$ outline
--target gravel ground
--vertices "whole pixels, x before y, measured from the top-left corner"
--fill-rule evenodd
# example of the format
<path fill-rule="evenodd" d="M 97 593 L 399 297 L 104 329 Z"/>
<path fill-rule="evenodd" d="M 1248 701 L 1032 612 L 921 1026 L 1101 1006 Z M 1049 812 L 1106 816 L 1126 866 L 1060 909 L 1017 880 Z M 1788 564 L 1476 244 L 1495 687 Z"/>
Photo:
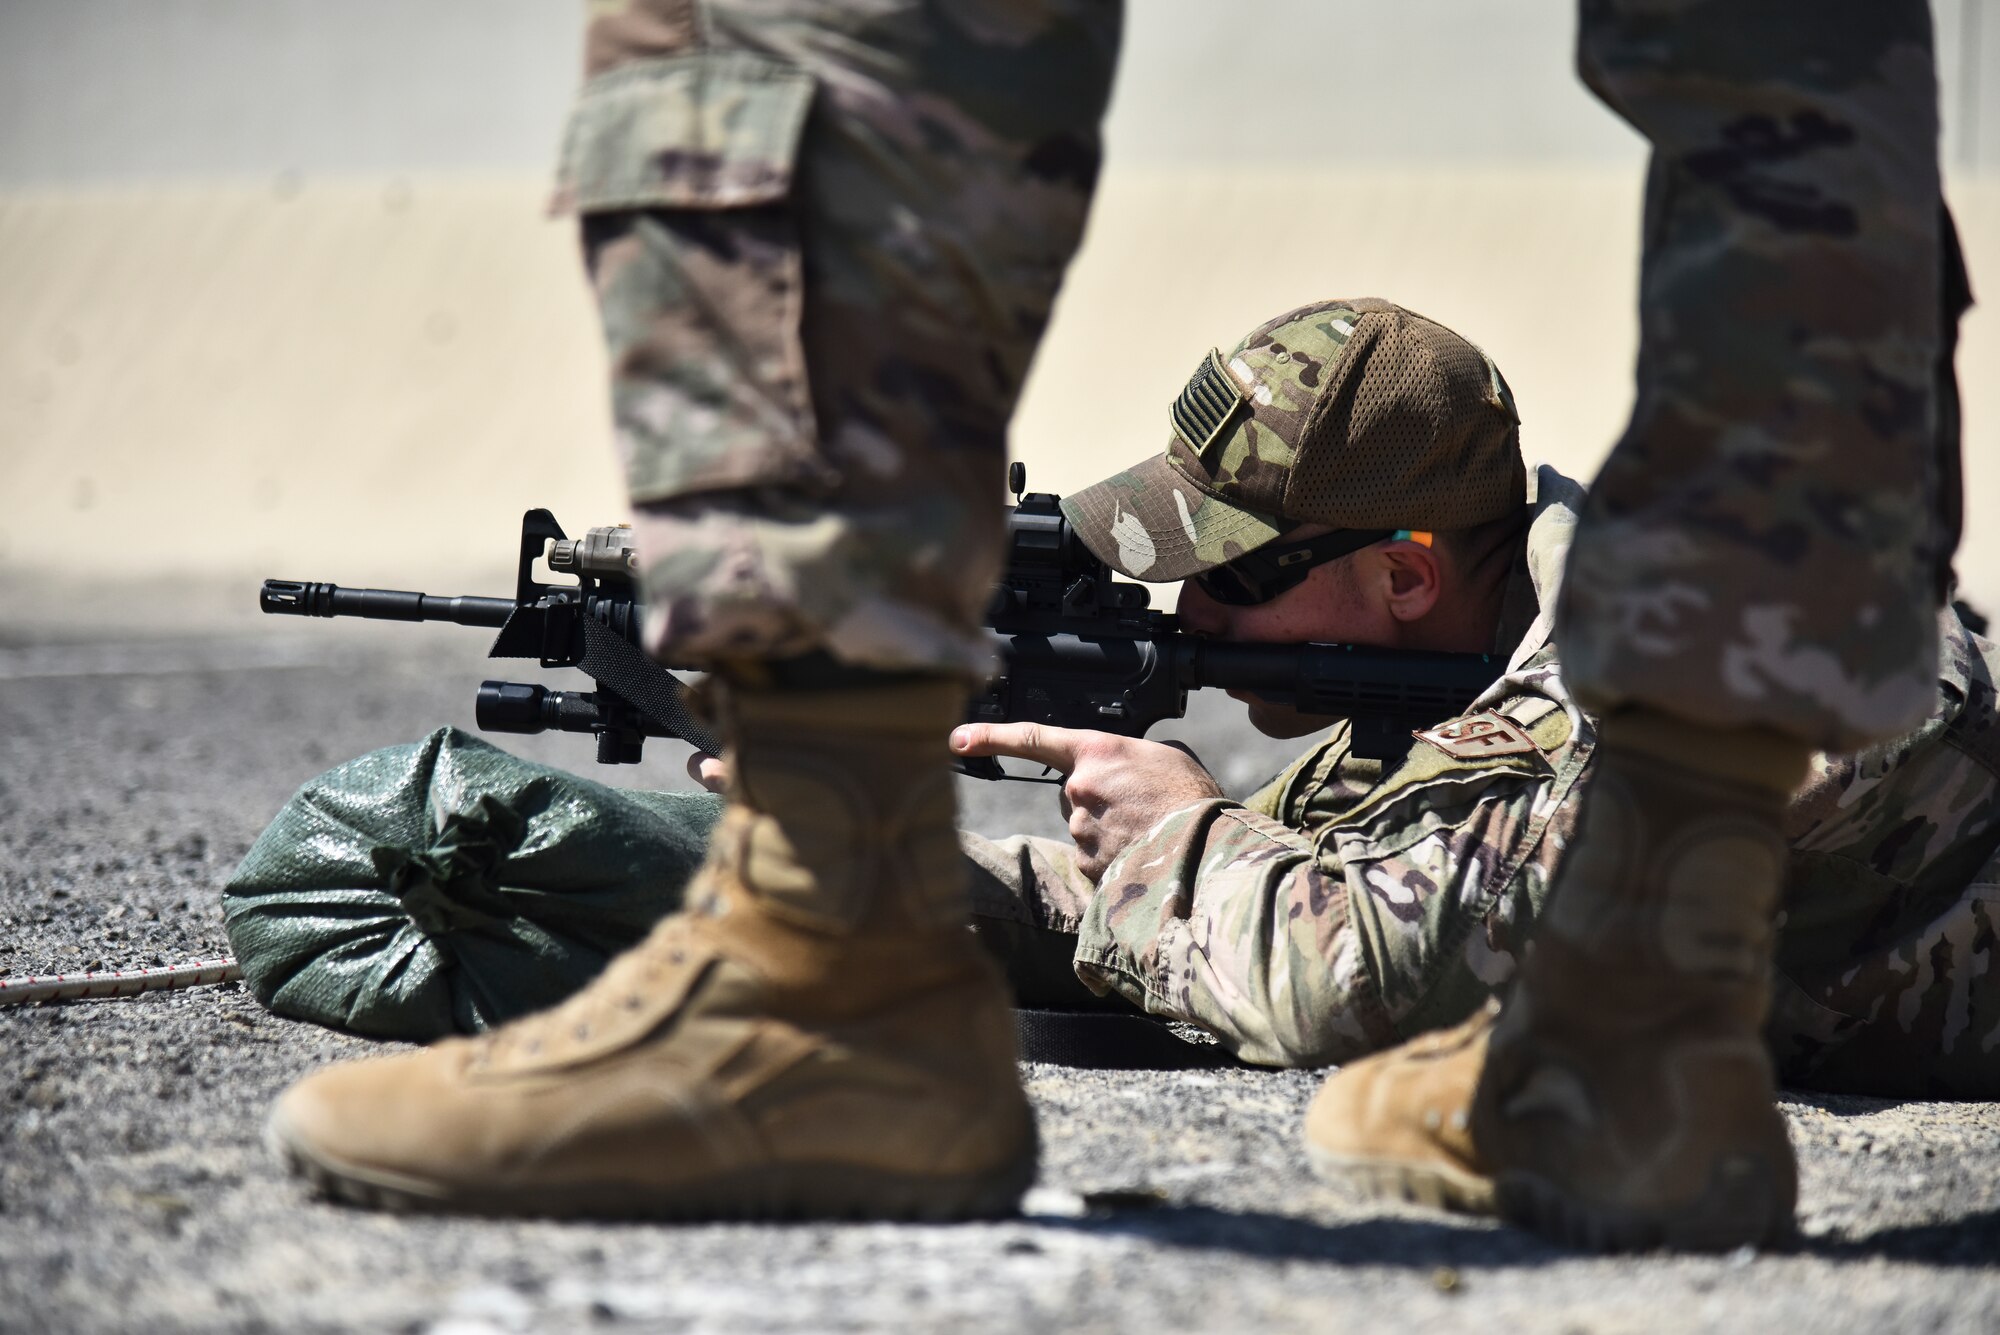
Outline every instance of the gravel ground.
<path fill-rule="evenodd" d="M 608 1226 L 384 1218 L 313 1202 L 279 1173 L 258 1142 L 262 1113 L 283 1084 L 320 1064 L 380 1047 L 270 1016 L 237 986 L 0 1011 L 0 1331 L 251 1330 L 486 1332 L 645 1329 L 720 1331 L 1333 1329 L 1391 1320 L 1436 1330 L 2000 1329 L 2000 1107 L 1793 1096 L 1784 1103 L 1803 1162 L 1802 1240 L 1783 1254 L 1602 1259 L 1568 1253 L 1507 1229 L 1360 1204 L 1316 1183 L 1304 1169 L 1296 1131 L 1317 1075 L 1255 1072 L 1104 1073 L 1026 1066 L 1045 1141 L 1043 1174 L 1020 1219 L 981 1225 Z M 195 640 L 171 608 L 152 606 L 145 621 L 160 638 L 118 641 L 78 630 L 75 619 L 8 615 L 0 655 L 0 976 L 177 962 L 226 952 L 216 891 L 256 834 L 298 783 L 338 761 L 452 721 L 470 729 L 473 685 L 487 673 L 479 631 L 279 624 L 201 612 L 216 637 Z M 1238 789 L 1277 763 L 1284 748 L 1226 751 L 1238 733 L 1225 701 L 1207 701 L 1180 731 Z M 1047 787 L 970 785 L 967 821 L 988 833 L 1058 828 Z M 506 739 L 511 749 L 603 776 L 578 738 Z M 655 743 L 648 764 L 616 779 L 682 787 L 681 748 Z M 61 607 L 47 592 L 0 589 L 0 608 Z"/>

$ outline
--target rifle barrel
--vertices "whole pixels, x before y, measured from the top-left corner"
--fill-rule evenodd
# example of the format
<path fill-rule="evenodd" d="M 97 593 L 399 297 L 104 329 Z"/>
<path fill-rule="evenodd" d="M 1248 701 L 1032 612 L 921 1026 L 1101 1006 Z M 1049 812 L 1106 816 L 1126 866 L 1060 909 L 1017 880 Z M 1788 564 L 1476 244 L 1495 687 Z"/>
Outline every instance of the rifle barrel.
<path fill-rule="evenodd" d="M 328 617 L 348 616 L 401 621 L 447 621 L 464 626 L 503 627 L 516 608 L 513 599 L 471 596 L 440 596 L 411 591 L 345 588 L 331 583 L 265 580 L 259 595 L 260 610 L 268 614 Z"/>

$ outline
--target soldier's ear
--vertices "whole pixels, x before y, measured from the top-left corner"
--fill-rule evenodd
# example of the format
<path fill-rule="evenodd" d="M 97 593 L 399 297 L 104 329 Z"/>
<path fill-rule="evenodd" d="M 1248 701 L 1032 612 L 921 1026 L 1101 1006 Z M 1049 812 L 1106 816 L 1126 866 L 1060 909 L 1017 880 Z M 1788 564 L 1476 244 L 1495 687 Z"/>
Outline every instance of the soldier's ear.
<path fill-rule="evenodd" d="M 1415 541 L 1396 540 L 1378 549 L 1380 559 L 1381 594 L 1386 608 L 1396 620 L 1406 623 L 1418 621 L 1430 613 L 1441 597 L 1443 574 L 1439 559 L 1430 547 Z"/>

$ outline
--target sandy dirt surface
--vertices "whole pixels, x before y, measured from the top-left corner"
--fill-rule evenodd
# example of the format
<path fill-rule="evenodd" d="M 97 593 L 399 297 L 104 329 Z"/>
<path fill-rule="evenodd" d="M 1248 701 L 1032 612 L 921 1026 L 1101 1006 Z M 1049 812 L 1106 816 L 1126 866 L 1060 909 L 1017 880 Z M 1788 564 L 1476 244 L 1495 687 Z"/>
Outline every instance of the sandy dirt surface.
<path fill-rule="evenodd" d="M 1356 1203 L 1308 1176 L 1297 1140 L 1317 1074 L 1243 1071 L 1110 1073 L 1026 1067 L 1045 1145 L 1042 1175 L 1021 1218 L 982 1225 L 613 1226 L 378 1217 L 312 1201 L 279 1172 L 258 1141 L 264 1109 L 287 1081 L 325 1062 L 380 1047 L 275 1017 L 234 986 L 0 1011 L 0 1331 L 278 1330 L 434 1332 L 954 1330 L 1205 1331 L 1320 1329 L 1611 1331 L 1723 1329 L 1845 1331 L 1995 1329 L 2000 1302 L 2000 1107 L 1793 1096 L 1784 1104 L 1803 1163 L 1802 1238 L 1791 1250 L 1758 1256 L 1604 1259 L 1573 1254 L 1505 1229 Z M 471 727 L 472 687 L 486 673 L 481 632 L 440 628 L 224 623 L 213 637 L 137 640 L 103 631 L 0 632 L 0 976 L 180 961 L 224 952 L 217 887 L 297 783 L 341 760 L 449 722 Z M 1179 731 L 1240 791 L 1275 764 L 1282 748 L 1244 745 L 1232 706 L 1209 698 Z M 1058 828 L 1048 788 L 978 786 L 967 793 L 968 823 L 989 832 Z M 603 775 L 576 738 L 506 739 L 516 751 Z M 656 743 L 647 765 L 614 777 L 650 786 L 682 786 L 680 748 Z"/>

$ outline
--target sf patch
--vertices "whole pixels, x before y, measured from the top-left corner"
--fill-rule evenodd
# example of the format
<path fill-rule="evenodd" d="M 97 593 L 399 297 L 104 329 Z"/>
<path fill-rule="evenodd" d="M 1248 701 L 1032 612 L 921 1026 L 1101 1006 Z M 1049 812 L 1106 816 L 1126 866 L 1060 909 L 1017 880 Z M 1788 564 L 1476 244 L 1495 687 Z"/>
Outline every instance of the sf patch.
<path fill-rule="evenodd" d="M 1471 759 L 1527 753 L 1538 753 L 1540 749 L 1530 735 L 1517 723 L 1497 713 L 1484 711 L 1441 724 L 1433 728 L 1414 732 L 1414 736 L 1456 759 Z"/>

